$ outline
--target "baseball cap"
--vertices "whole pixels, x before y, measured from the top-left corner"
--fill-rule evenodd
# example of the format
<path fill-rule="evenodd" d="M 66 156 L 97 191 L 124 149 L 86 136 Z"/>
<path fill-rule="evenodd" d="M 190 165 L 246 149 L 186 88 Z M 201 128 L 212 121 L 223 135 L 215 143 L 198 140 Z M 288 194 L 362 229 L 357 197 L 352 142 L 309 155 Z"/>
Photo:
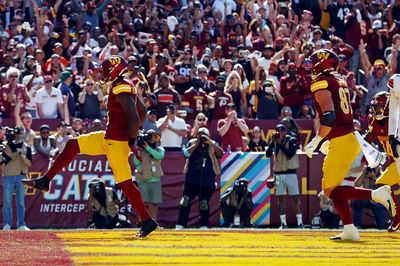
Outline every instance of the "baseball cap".
<path fill-rule="evenodd" d="M 51 75 L 46 75 L 43 77 L 44 81 L 45 82 L 54 80 L 53 79 Z"/>
<path fill-rule="evenodd" d="M 265 45 L 263 49 L 264 50 L 269 50 L 274 51 L 274 49 L 272 45 Z"/>
<path fill-rule="evenodd" d="M 202 127 L 198 129 L 198 133 L 202 133 L 208 136 L 209 136 L 209 130 L 207 128 L 203 127 Z"/>
<path fill-rule="evenodd" d="M 290 62 L 288 66 L 288 70 L 296 70 L 297 68 L 296 69 L 296 64 L 292 62 Z"/>
<path fill-rule="evenodd" d="M 71 77 L 71 73 L 67 71 L 63 71 L 61 74 L 61 75 L 60 79 L 62 83 L 64 81 L 68 78 Z"/>
<path fill-rule="evenodd" d="M 59 42 L 57 42 L 54 44 L 54 48 L 62 47 L 63 45 Z"/>
<path fill-rule="evenodd" d="M 215 80 L 215 83 L 221 82 L 225 83 L 225 80 L 223 76 L 217 76 Z"/>
<path fill-rule="evenodd" d="M 95 177 L 93 178 L 92 178 L 88 186 L 89 186 L 90 189 L 93 185 L 96 185 L 102 183 L 104 184 L 102 180 L 100 178 L 96 177 Z"/>
<path fill-rule="evenodd" d="M 345 55 L 343 54 L 339 54 L 341 55 L 338 55 L 340 61 L 346 61 L 347 59 Z"/>
<path fill-rule="evenodd" d="M 167 55 L 163 53 L 159 53 L 156 58 L 159 60 L 167 60 Z"/>

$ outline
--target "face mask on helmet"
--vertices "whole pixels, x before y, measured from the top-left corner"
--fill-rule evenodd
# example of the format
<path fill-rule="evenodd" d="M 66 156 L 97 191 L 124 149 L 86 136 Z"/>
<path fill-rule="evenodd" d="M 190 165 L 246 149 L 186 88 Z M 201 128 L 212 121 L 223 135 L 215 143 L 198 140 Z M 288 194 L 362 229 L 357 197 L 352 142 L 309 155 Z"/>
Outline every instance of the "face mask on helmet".
<path fill-rule="evenodd" d="M 380 120 L 388 117 L 389 111 L 389 95 L 391 95 L 387 92 L 383 92 L 385 93 L 380 93 L 377 95 L 375 95 L 375 96 L 371 102 L 371 108 L 373 116 L 378 120 Z"/>
<path fill-rule="evenodd" d="M 112 56 L 105 59 L 101 65 L 101 67 L 103 74 L 102 82 L 105 83 L 113 82 L 117 79 L 121 77 L 128 72 L 128 64 L 126 60 L 123 57 L 119 56 Z"/>
<path fill-rule="evenodd" d="M 328 74 L 332 75 L 333 74 L 337 71 L 339 64 L 339 59 L 337 55 L 332 51 L 325 49 L 322 49 L 315 51 L 309 58 L 312 63 L 312 70 L 313 78 L 317 77 L 322 74 Z"/>

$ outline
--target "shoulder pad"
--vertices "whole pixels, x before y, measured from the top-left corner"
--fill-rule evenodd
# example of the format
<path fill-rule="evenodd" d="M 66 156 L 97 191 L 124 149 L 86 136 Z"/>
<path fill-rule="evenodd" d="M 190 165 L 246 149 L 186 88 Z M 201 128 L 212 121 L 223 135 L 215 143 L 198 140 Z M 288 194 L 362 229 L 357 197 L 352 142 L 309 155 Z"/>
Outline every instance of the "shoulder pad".
<path fill-rule="evenodd" d="M 324 89 L 328 88 L 328 82 L 326 80 L 322 79 L 316 79 L 311 85 L 311 92 L 316 92 L 318 90 Z"/>

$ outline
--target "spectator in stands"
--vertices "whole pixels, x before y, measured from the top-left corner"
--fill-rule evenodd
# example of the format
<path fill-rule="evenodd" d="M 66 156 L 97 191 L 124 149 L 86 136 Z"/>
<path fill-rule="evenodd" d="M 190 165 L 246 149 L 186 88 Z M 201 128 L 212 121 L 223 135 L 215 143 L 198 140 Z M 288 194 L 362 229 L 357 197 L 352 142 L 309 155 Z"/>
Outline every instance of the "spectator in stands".
<path fill-rule="evenodd" d="M 95 132 L 100 131 L 104 129 L 103 124 L 100 119 L 94 119 L 91 125 L 90 130 L 91 132 Z"/>
<path fill-rule="evenodd" d="M 216 89 L 215 91 L 210 93 L 210 96 L 213 97 L 214 101 L 214 107 L 212 115 L 210 114 L 212 119 L 221 119 L 226 117 L 226 105 L 233 102 L 231 94 L 224 91 L 225 85 L 225 80 L 223 77 L 219 76 L 215 79 L 216 85 Z"/>
<path fill-rule="evenodd" d="M 202 64 L 199 64 L 197 67 L 197 74 L 200 78 L 202 82 L 202 89 L 208 94 L 215 91 L 215 86 L 216 86 L 214 82 L 208 79 L 208 70 L 206 66 Z"/>
<path fill-rule="evenodd" d="M 6 73 L 8 84 L 2 86 L 0 90 L 1 104 L 4 109 L 3 118 L 14 118 L 14 110 L 18 99 L 22 99 L 23 101 L 19 115 L 25 112 L 25 104 L 30 102 L 30 99 L 28 91 L 24 85 L 18 83 L 20 76 L 20 71 L 14 67 L 9 67 Z"/>
<path fill-rule="evenodd" d="M 266 79 L 262 84 L 259 78 L 262 69 L 259 67 L 257 67 L 255 85 L 255 95 L 257 96 L 257 100 L 255 104 L 257 107 L 257 119 L 277 119 L 279 116 L 280 104 L 283 104 L 283 98 L 277 90 L 275 85 L 271 79 Z M 266 105 L 270 108 L 265 108 Z"/>
<path fill-rule="evenodd" d="M 161 135 L 161 131 L 158 128 L 156 124 L 157 120 L 157 114 L 155 110 L 154 109 L 150 109 L 147 113 L 147 115 L 144 122 L 141 127 L 142 129 L 142 130 L 146 131 L 151 129 Z"/>
<path fill-rule="evenodd" d="M 242 111 L 245 107 L 247 103 L 246 95 L 246 91 L 243 88 L 242 82 L 240 76 L 237 71 L 232 71 L 227 78 L 224 91 L 232 96 L 233 103 L 235 104 L 236 108 L 237 115 L 240 119 L 242 116 Z"/>
<path fill-rule="evenodd" d="M 384 61 L 379 59 L 375 61 L 372 67 L 365 49 L 367 45 L 361 41 L 359 49 L 361 58 L 361 65 L 364 72 L 367 86 L 367 90 L 368 90 L 366 98 L 366 105 L 365 112 L 368 113 L 369 109 L 369 105 L 372 99 L 376 93 L 387 90 L 387 83 L 390 77 L 393 75 L 396 68 L 397 60 L 396 62 L 397 55 L 392 57 L 391 61 L 387 68 Z"/>
<path fill-rule="evenodd" d="M 280 229 L 287 229 L 286 214 L 286 207 L 285 200 L 286 190 L 287 190 L 293 202 L 294 211 L 296 215 L 298 228 L 303 228 L 302 215 L 300 205 L 298 179 L 296 171 L 299 166 L 299 162 L 297 153 L 298 145 L 297 140 L 288 133 L 284 124 L 278 124 L 275 132 L 266 152 L 266 156 L 271 157 L 274 153 L 274 166 L 273 168 L 276 187 L 276 195 L 278 196 L 280 220 L 281 220 L 281 225 Z"/>
<path fill-rule="evenodd" d="M 217 129 L 219 133 L 222 138 L 222 149 L 225 151 L 244 151 L 245 149 L 242 140 L 242 135 L 248 133 L 248 128 L 246 123 L 244 119 L 241 119 L 237 117 L 236 109 L 234 104 L 231 103 L 226 106 L 226 111 L 227 117 L 218 121 Z"/>
<path fill-rule="evenodd" d="M 186 124 L 184 120 L 176 116 L 177 106 L 173 103 L 167 107 L 166 112 L 167 114 L 156 122 L 157 127 L 161 132 L 161 146 L 167 151 L 182 151 L 182 137 L 186 136 L 187 132 Z"/>
<path fill-rule="evenodd" d="M 69 98 L 68 105 L 68 109 L 71 116 L 74 117 L 75 117 L 75 104 L 74 95 L 71 90 L 72 76 L 70 72 L 69 71 L 65 71 L 61 73 L 61 77 L 60 80 L 61 82 L 58 88 L 61 91 L 62 95 L 70 97 Z"/>
<path fill-rule="evenodd" d="M 156 55 L 156 65 L 152 68 L 150 70 L 148 75 L 147 76 L 147 80 L 149 84 L 154 84 L 156 80 L 160 77 L 161 73 L 165 73 L 171 78 L 169 79 L 174 79 L 175 72 L 174 68 L 168 65 L 168 57 L 165 53 L 161 53 Z"/>
<path fill-rule="evenodd" d="M 191 130 L 190 138 L 196 138 L 198 134 L 198 130 L 203 127 L 208 128 L 209 128 L 208 121 L 208 119 L 204 113 L 199 113 L 196 117 L 194 121 L 194 124 Z"/>
<path fill-rule="evenodd" d="M 353 115 L 354 119 L 358 119 L 361 114 L 361 106 L 360 102 L 361 100 L 364 96 L 364 91 L 368 91 L 367 90 L 364 86 L 360 85 L 356 85 L 356 77 L 354 72 L 349 72 L 347 73 L 347 77 L 346 79 L 350 94 L 351 105 L 353 110 Z"/>
<path fill-rule="evenodd" d="M 57 147 L 56 141 L 54 137 L 50 136 L 50 127 L 47 125 L 42 125 L 40 128 L 40 134 L 34 138 L 34 147 L 36 151 L 36 153 L 41 155 L 45 157 L 46 158 L 51 159 L 55 157 L 55 156 L 59 151 Z"/>
<path fill-rule="evenodd" d="M 60 90 L 53 87 L 53 80 L 51 76 L 47 75 L 44 78 L 44 87 L 38 90 L 36 96 L 37 110 L 40 118 L 46 118 L 50 119 L 58 117 L 58 111 L 62 117 L 64 117 L 63 105 L 63 98 Z"/>
<path fill-rule="evenodd" d="M 300 119 L 314 119 L 315 117 L 315 113 L 311 106 L 305 104 L 300 107 L 298 112 L 297 114 L 297 118 Z M 291 115 L 290 117 L 292 117 Z"/>
<path fill-rule="evenodd" d="M 139 155 L 143 158 L 140 162 L 134 155 L 133 163 L 137 166 L 135 177 L 142 196 L 143 202 L 148 203 L 150 216 L 155 220 L 157 220 L 158 204 L 163 202 L 162 201 L 161 178 L 164 174 L 162 170 L 161 163 L 165 154 L 164 148 L 157 146 L 161 136 L 154 130 L 151 129 L 144 132 L 152 137 L 143 143 L 139 140 L 138 145 L 144 151 L 139 151 Z"/>
<path fill-rule="evenodd" d="M 15 125 L 18 127 L 22 127 L 24 130 L 24 143 L 30 147 L 33 153 L 34 151 L 33 146 L 33 142 L 34 138 L 36 135 L 35 131 L 32 128 L 32 117 L 30 113 L 28 112 L 23 113 L 20 117 L 20 114 L 19 116 L 22 103 L 22 99 L 18 99 L 14 112 Z"/>
<path fill-rule="evenodd" d="M 85 86 L 84 86 L 82 91 L 79 95 L 79 100 L 78 100 L 80 105 L 79 110 L 79 117 L 83 119 L 87 118 L 90 119 L 100 118 L 101 117 L 100 108 L 100 104 L 103 100 L 103 95 L 100 89 L 98 88 L 94 89 L 94 81 L 88 78 L 85 82 Z"/>
<path fill-rule="evenodd" d="M 200 229 L 206 229 L 209 224 L 209 219 L 210 209 L 209 202 L 215 190 L 215 176 L 220 173 L 219 157 L 220 159 L 223 155 L 223 151 L 215 141 L 210 139 L 209 130 L 203 127 L 198 130 L 198 137 L 191 139 L 184 150 L 184 154 L 186 158 L 186 162 L 184 171 L 185 175 L 185 180 L 182 200 L 180 202 L 180 208 L 176 228 L 181 229 L 187 226 L 192 201 L 197 195 L 199 198 L 199 225 Z"/>
<path fill-rule="evenodd" d="M 193 52 L 191 48 L 185 48 L 183 55 L 181 57 L 177 59 L 177 63 L 175 65 L 176 74 L 175 79 L 175 88 L 177 92 L 181 95 L 183 95 L 185 91 L 189 89 L 191 85 L 190 75 L 192 71 L 192 63 L 193 61 L 197 61 L 195 57 L 193 56 L 192 58 Z"/>
<path fill-rule="evenodd" d="M 250 151 L 258 152 L 265 151 L 265 146 L 266 148 L 267 144 L 262 137 L 262 133 L 260 128 L 259 126 L 255 126 L 252 131 L 252 137 L 248 145 L 250 149 Z"/>
<path fill-rule="evenodd" d="M 158 83 L 155 87 L 155 90 L 154 94 L 155 94 L 157 98 L 157 102 L 156 109 L 158 117 L 164 117 L 166 114 L 166 107 L 170 105 L 171 103 L 175 103 L 178 107 L 179 110 L 181 103 L 180 98 L 178 92 L 174 89 L 172 87 L 170 83 L 170 79 L 166 73 L 161 73 Z"/>
<path fill-rule="evenodd" d="M 194 76 L 192 82 L 193 86 L 189 89 L 184 92 L 182 99 L 182 107 L 187 113 L 187 118 L 192 119 L 196 118 L 197 114 L 201 112 L 207 113 L 211 105 L 213 105 L 214 98 L 207 95 L 205 91 L 202 90 L 203 82 L 201 78 L 197 76 Z"/>
<path fill-rule="evenodd" d="M 72 123 L 72 127 L 76 135 L 78 136 L 82 134 L 83 134 L 83 123 L 82 119 L 78 118 L 74 118 Z"/>
<path fill-rule="evenodd" d="M 283 76 L 280 80 L 280 94 L 284 100 L 284 104 L 291 107 L 293 114 L 297 114 L 300 106 L 304 104 L 304 96 L 309 92 L 306 87 L 305 81 L 301 76 L 297 74 L 297 71 L 295 63 L 291 62 L 288 67 L 288 75 Z"/>

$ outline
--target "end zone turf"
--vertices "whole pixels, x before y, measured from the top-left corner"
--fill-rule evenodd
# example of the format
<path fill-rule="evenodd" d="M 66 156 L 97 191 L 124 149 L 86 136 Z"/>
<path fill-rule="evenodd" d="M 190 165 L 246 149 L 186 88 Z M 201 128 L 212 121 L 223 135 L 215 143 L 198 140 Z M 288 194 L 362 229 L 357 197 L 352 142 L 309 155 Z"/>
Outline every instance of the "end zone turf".
<path fill-rule="evenodd" d="M 400 258 L 400 234 L 377 231 L 361 232 L 361 242 L 335 242 L 327 239 L 337 233 L 336 231 L 290 230 L 286 231 L 268 230 L 207 230 L 203 231 L 195 230 L 160 230 L 143 239 L 133 239 L 133 235 L 137 231 L 129 230 L 112 230 L 108 231 L 92 230 L 57 230 L 59 231 L 0 232 L 1 247 L 0 264 L 47 264 L 58 265 L 81 264 L 205 264 L 213 263 L 218 264 L 234 264 L 249 265 L 254 264 L 291 265 L 303 263 L 328 264 L 340 263 L 341 265 L 398 263 Z"/>

